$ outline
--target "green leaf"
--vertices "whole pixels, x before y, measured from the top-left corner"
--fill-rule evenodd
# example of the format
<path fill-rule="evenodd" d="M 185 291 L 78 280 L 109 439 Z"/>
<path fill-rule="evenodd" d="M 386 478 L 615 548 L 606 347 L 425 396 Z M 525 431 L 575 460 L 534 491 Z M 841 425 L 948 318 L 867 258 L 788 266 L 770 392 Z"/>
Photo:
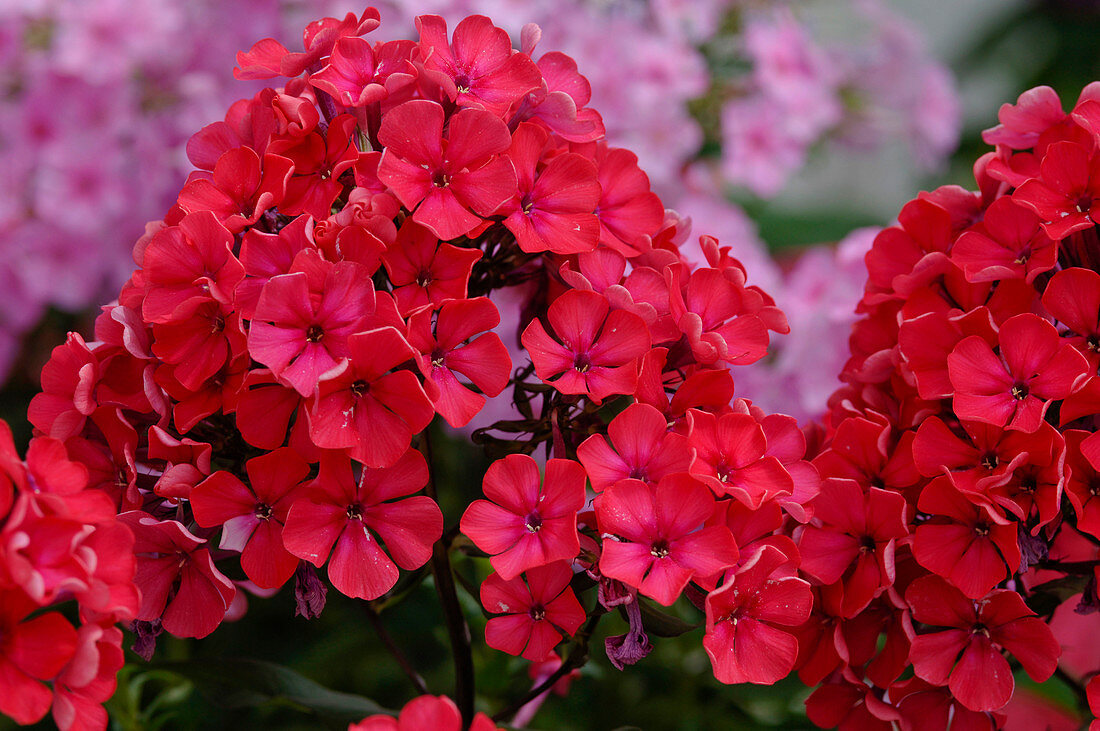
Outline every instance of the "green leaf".
<path fill-rule="evenodd" d="M 1025 600 L 1027 606 L 1041 616 L 1050 615 L 1059 606 L 1071 597 L 1084 591 L 1091 576 L 1074 574 L 1049 581 L 1032 588 L 1031 593 Z"/>
<path fill-rule="evenodd" d="M 658 609 L 648 602 L 638 598 L 644 628 L 647 633 L 659 637 L 675 637 L 698 628 L 701 624 L 693 624 Z"/>
<path fill-rule="evenodd" d="M 261 706 L 271 704 L 288 704 L 339 724 L 355 723 L 367 716 L 377 714 L 397 715 L 366 697 L 330 690 L 288 668 L 272 663 L 246 659 L 213 660 L 156 663 L 156 668 L 169 671 L 188 679 L 206 695 L 222 706 L 230 708 Z"/>

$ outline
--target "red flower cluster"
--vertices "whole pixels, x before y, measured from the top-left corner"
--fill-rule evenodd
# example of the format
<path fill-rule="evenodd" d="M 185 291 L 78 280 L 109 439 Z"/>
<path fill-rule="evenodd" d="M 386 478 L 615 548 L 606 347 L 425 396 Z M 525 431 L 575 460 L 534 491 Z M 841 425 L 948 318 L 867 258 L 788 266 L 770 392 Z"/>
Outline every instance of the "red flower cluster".
<path fill-rule="evenodd" d="M 1046 621 L 1056 606 L 1083 589 L 1082 611 L 1096 610 L 1094 569 L 1100 562 L 1098 550 L 1079 548 L 1100 542 L 1100 525 L 1095 521 L 1098 456 L 1093 441 L 1099 417 L 1100 243 L 1093 215 L 1100 196 L 1100 86 L 1091 85 L 1067 115 L 1051 88 L 1035 88 L 1000 110 L 1000 124 L 984 135 L 997 148 L 975 164 L 976 193 L 950 186 L 922 194 L 902 208 L 897 225 L 881 232 L 866 258 L 869 275 L 842 387 L 832 398 L 828 447 L 814 460 L 824 479 L 813 519 L 798 535 L 803 571 L 815 580 L 814 620 L 806 626 L 800 676 L 808 683 L 827 681 L 808 701 L 809 718 L 824 727 L 891 728 L 894 721 L 923 728 L 1000 728 L 1015 687 L 1009 657 L 1037 682 L 1053 674 L 1062 650 Z M 908 666 L 916 677 L 899 681 Z"/>
<path fill-rule="evenodd" d="M 45 435 L 31 441 L 25 464 L 17 455 L 9 426 L 0 420 L 0 705 L 0 711 L 22 725 L 37 722 L 51 709 L 58 727 L 65 730 L 105 728 L 108 716 L 101 704 L 115 692 L 116 674 L 123 664 L 122 633 L 114 624 L 132 619 L 138 611 L 139 595 L 134 585 L 136 544 L 129 530 L 119 522 L 110 499 L 94 486 L 97 478 L 91 468 L 67 455 L 65 443 Z M 75 600 L 79 624 L 76 628 L 57 609 Z"/>

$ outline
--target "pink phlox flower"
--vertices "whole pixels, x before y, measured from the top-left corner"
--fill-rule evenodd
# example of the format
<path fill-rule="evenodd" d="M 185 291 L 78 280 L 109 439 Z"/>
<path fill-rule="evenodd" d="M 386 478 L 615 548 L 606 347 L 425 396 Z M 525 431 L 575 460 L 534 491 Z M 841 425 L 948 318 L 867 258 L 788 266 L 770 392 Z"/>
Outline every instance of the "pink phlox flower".
<path fill-rule="evenodd" d="M 438 306 L 447 299 L 462 299 L 466 297 L 468 281 L 474 265 L 483 255 L 479 249 L 460 247 L 440 242 L 437 236 L 429 229 L 407 220 L 398 231 L 395 244 L 381 257 L 393 288 L 393 295 L 400 311 L 406 315 L 428 304 Z"/>
<path fill-rule="evenodd" d="M 769 337 L 766 324 L 759 316 L 750 313 L 750 300 L 754 296 L 721 271 L 711 268 L 698 268 L 685 277 L 678 266 L 665 269 L 669 289 L 671 314 L 690 345 L 692 354 L 701 365 L 712 365 L 720 361 L 732 364 L 750 364 L 762 358 L 767 352 Z"/>
<path fill-rule="evenodd" d="M 417 364 L 425 378 L 424 387 L 436 410 L 453 427 L 458 428 L 466 425 L 483 408 L 487 397 L 496 397 L 504 390 L 510 379 L 512 362 L 507 349 L 492 328 L 499 324 L 500 316 L 496 307 L 487 297 L 472 299 L 458 299 L 445 301 L 436 312 L 425 308 L 414 313 L 408 321 L 409 343 L 418 351 Z M 456 374 L 465 376 L 480 393 L 458 381 Z"/>
<path fill-rule="evenodd" d="M 500 616 L 491 617 L 486 624 L 486 644 L 495 649 L 534 661 L 543 659 L 563 637 L 575 634 L 585 620 L 586 613 L 569 586 L 573 573 L 567 561 L 559 561 L 532 569 L 521 576 L 505 581 L 499 574 L 493 573 L 481 584 L 480 601 L 487 612 Z"/>
<path fill-rule="evenodd" d="M 665 417 L 655 407 L 642 403 L 636 403 L 629 406 L 611 421 L 607 428 L 607 438 L 599 434 L 592 435 L 577 447 L 578 458 L 584 466 L 595 491 L 600 492 L 622 479 L 631 478 L 655 484 L 668 474 L 687 471 L 692 459 L 692 452 L 688 441 L 685 437 L 669 431 Z"/>
<path fill-rule="evenodd" d="M 339 38 L 363 36 L 380 26 L 380 15 L 377 9 L 369 7 L 359 17 L 350 12 L 342 19 L 327 17 L 310 23 L 303 31 L 303 42 L 304 52 L 289 52 L 279 41 L 269 38 L 257 42 L 247 52 L 239 51 L 236 56 L 238 68 L 234 69 L 234 77 L 240 80 L 268 79 L 282 76 L 293 79 L 331 53 Z"/>
<path fill-rule="evenodd" d="M 632 479 L 624 479 L 605 489 L 593 503 L 604 545 L 598 566 L 603 576 L 619 580 L 666 606 L 672 605 L 693 577 L 711 576 L 734 564 L 739 553 L 728 528 L 723 525 L 703 525 L 715 512 L 715 497 L 702 483 L 685 472 L 669 474 L 655 485 Z"/>
<path fill-rule="evenodd" d="M 407 449 L 390 467 L 381 469 L 363 468 L 356 480 L 352 461 L 337 452 L 324 452 L 318 477 L 309 485 L 307 495 L 293 502 L 281 536 L 288 551 L 318 567 L 328 562 L 328 576 L 335 588 L 349 597 L 371 600 L 383 595 L 397 582 L 399 567 L 409 570 L 420 567 L 431 557 L 433 543 L 442 535 L 443 517 L 436 503 L 427 496 L 408 496 L 424 487 L 428 480 L 428 466 L 417 450 Z M 388 552 L 383 551 L 380 540 Z"/>
<path fill-rule="evenodd" d="M 585 472 L 578 463 L 563 459 L 548 459 L 545 481 L 540 481 L 537 464 L 530 456 L 517 454 L 508 456 L 491 464 L 484 478 L 484 493 L 488 500 L 475 500 L 462 516 L 461 529 L 477 546 L 491 555 L 490 563 L 503 580 L 510 581 L 525 571 L 557 561 L 572 561 L 580 551 L 576 515 L 585 503 Z"/>
<path fill-rule="evenodd" d="M 344 36 L 337 41 L 326 66 L 309 77 L 310 84 L 332 96 L 336 101 L 346 107 L 353 108 L 392 99 L 412 85 L 415 81 L 417 72 L 410 60 L 416 51 L 416 45 L 413 41 L 401 40 L 372 44 L 364 39 L 352 36 Z"/>
<path fill-rule="evenodd" d="M 220 223 L 232 233 L 238 233 L 254 224 L 265 211 L 281 204 L 294 166 L 292 161 L 279 155 L 267 154 L 262 159 L 249 147 L 239 147 L 223 153 L 215 165 L 212 175 L 207 177 L 200 172 L 193 173 L 178 196 L 178 203 L 183 210 L 189 213 L 205 210 L 213 212 Z"/>
<path fill-rule="evenodd" d="M 793 479 L 776 457 L 767 455 L 767 439 L 759 423 L 751 415 L 740 413 L 724 414 L 720 416 L 694 409 L 688 411 L 689 444 L 695 452 L 689 471 L 719 496 L 731 495 L 754 509 L 766 501 L 790 495 L 794 487 Z"/>
<path fill-rule="evenodd" d="M 300 251 L 312 247 L 312 219 L 307 215 L 301 215 L 282 227 L 277 234 L 264 233 L 251 228 L 243 233 L 240 254 L 240 260 L 247 276 L 237 285 L 235 292 L 235 304 L 242 317 L 247 320 L 252 320 L 263 287 L 271 277 L 289 273 L 295 257 Z"/>
<path fill-rule="evenodd" d="M 611 310 L 606 298 L 594 292 L 569 290 L 554 301 L 548 309 L 547 320 L 560 341 L 552 339 L 539 320 L 533 320 L 523 333 L 520 341 L 530 354 L 537 376 L 564 394 L 584 394 L 598 404 L 609 395 L 633 393 L 637 380 L 637 359 L 650 349 L 650 337 L 644 322 L 639 316 L 622 310 Z"/>

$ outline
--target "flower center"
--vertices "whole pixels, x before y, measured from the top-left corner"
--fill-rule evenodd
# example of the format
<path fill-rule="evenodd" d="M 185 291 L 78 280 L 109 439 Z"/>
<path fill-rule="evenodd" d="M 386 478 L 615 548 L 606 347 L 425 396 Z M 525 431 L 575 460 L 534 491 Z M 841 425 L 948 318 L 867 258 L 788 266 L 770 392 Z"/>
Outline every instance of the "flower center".
<path fill-rule="evenodd" d="M 273 507 L 265 503 L 258 503 L 255 508 L 255 517 L 260 520 L 267 520 L 271 518 L 273 514 Z"/>
<path fill-rule="evenodd" d="M 442 170 L 438 170 L 433 174 L 432 179 L 433 185 L 439 188 L 444 188 L 448 186 L 450 181 L 449 176 Z"/>
<path fill-rule="evenodd" d="M 974 532 L 977 536 L 982 537 L 988 536 L 990 529 L 989 525 L 985 523 L 979 523 L 974 526 Z"/>
<path fill-rule="evenodd" d="M 874 538 L 870 536 L 863 536 L 860 540 L 860 552 L 863 553 L 874 552 L 876 548 L 876 544 Z"/>
<path fill-rule="evenodd" d="M 1016 383 L 1011 390 L 1011 394 L 1014 399 L 1021 401 L 1028 397 L 1029 390 L 1025 383 Z"/>
<path fill-rule="evenodd" d="M 591 368 L 592 364 L 588 354 L 577 354 L 574 361 L 574 368 L 580 373 L 586 373 Z"/>
<path fill-rule="evenodd" d="M 358 398 L 364 396 L 369 390 L 369 383 L 363 380 L 357 380 L 351 384 L 350 390 L 354 396 Z"/>
<path fill-rule="evenodd" d="M 463 94 L 467 94 L 470 92 L 471 84 L 470 78 L 466 74 L 457 75 L 454 80 L 457 92 Z"/>
<path fill-rule="evenodd" d="M 659 559 L 665 558 L 669 556 L 669 546 L 666 540 L 661 539 L 654 543 L 651 548 L 651 555 Z"/>
<path fill-rule="evenodd" d="M 432 273 L 426 269 L 419 272 L 415 281 L 417 285 L 422 288 L 426 288 L 433 283 Z"/>
<path fill-rule="evenodd" d="M 535 604 L 529 610 L 529 616 L 533 621 L 537 622 L 545 620 L 546 616 L 545 608 L 540 604 Z"/>
<path fill-rule="evenodd" d="M 314 343 L 320 342 L 324 336 L 324 332 L 320 325 L 314 324 L 309 326 L 306 332 L 306 338 L 307 342 Z"/>
<path fill-rule="evenodd" d="M 542 520 L 537 512 L 533 512 L 526 516 L 524 523 L 524 526 L 529 533 L 536 533 L 542 528 Z"/>
<path fill-rule="evenodd" d="M 992 470 L 998 466 L 999 460 L 996 454 L 991 452 L 983 455 L 981 459 L 981 465 L 986 469 Z"/>
<path fill-rule="evenodd" d="M 362 520 L 363 516 L 361 504 L 356 503 L 347 506 L 346 511 L 346 515 L 349 520 Z"/>
<path fill-rule="evenodd" d="M 1081 213 L 1088 213 L 1091 209 L 1093 201 L 1091 196 L 1087 194 L 1083 194 L 1077 199 L 1076 206 L 1076 210 Z"/>
<path fill-rule="evenodd" d="M 440 368 L 444 366 L 445 358 L 445 353 L 440 349 L 435 349 L 431 355 L 431 365 L 436 368 Z"/>

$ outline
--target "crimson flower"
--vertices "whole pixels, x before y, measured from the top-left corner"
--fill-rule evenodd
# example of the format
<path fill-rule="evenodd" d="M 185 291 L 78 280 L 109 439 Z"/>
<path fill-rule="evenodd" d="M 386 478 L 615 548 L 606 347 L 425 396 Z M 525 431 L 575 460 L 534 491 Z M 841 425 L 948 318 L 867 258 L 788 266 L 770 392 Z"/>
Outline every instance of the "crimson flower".
<path fill-rule="evenodd" d="M 5 588 L 0 591 L 0 684 L 5 689 L 0 695 L 0 711 L 22 725 L 33 723 L 41 719 L 49 709 L 54 695 L 42 681 L 53 680 L 71 659 L 77 648 L 77 631 L 59 612 L 48 612 L 28 619 L 29 615 L 40 607 L 18 588 Z"/>
<path fill-rule="evenodd" d="M 258 301 L 248 335 L 248 349 L 253 358 L 270 368 L 274 375 L 291 386 L 303 397 L 312 396 L 321 375 L 335 367 L 341 359 L 349 355 L 348 337 L 364 329 L 365 319 L 375 310 L 375 293 L 368 274 L 362 266 L 353 262 L 327 263 L 311 252 L 295 258 L 296 265 L 290 273 L 273 277 L 265 284 Z"/>
<path fill-rule="evenodd" d="M 118 519 L 133 531 L 135 539 L 133 550 L 137 557 L 137 572 L 134 580 L 141 592 L 141 605 L 135 619 L 143 621 L 161 620 L 164 630 L 176 636 L 202 638 L 214 631 L 222 621 L 236 592 L 234 584 L 217 570 L 204 540 L 197 538 L 176 520 L 160 521 L 141 511 L 130 511 L 119 515 Z"/>
<path fill-rule="evenodd" d="M 396 328 L 384 327 L 348 337 L 349 358 L 323 376 L 312 402 L 309 424 L 311 437 L 317 446 L 327 449 L 351 449 L 353 457 L 372 468 L 393 465 L 407 449 L 413 434 L 421 432 L 436 413 L 416 376 L 408 370 L 388 371 L 416 357 L 416 353 Z"/>
<path fill-rule="evenodd" d="M 577 462 L 564 459 L 547 460 L 545 481 L 541 484 L 537 464 L 528 455 L 512 454 L 491 464 L 484 477 L 483 489 L 488 500 L 474 500 L 463 514 L 460 528 L 477 546 L 491 555 L 491 565 L 504 581 L 510 581 L 524 571 L 559 560 L 572 560 L 580 551 L 576 522 L 577 513 L 585 503 L 585 472 Z"/>
<path fill-rule="evenodd" d="M 1020 554 L 1017 538 L 1017 524 L 971 502 L 944 478 L 937 478 L 928 484 L 921 493 L 918 503 L 919 510 L 932 516 L 915 529 L 913 543 L 913 554 L 920 565 L 947 579 L 969 597 L 978 599 L 1020 566 Z"/>
<path fill-rule="evenodd" d="M 599 567 L 603 576 L 621 581 L 666 606 L 674 602 L 692 578 L 711 576 L 734 564 L 738 555 L 737 547 L 726 525 L 703 525 L 715 512 L 715 498 L 704 485 L 687 473 L 675 473 L 664 477 L 656 486 L 634 479 L 622 480 L 604 490 L 594 503 L 600 531 L 604 538 Z"/>
<path fill-rule="evenodd" d="M 424 695 L 413 699 L 404 706 L 396 719 L 392 716 L 381 714 L 372 715 L 359 722 L 349 725 L 348 731 L 446 731 L 463 731 L 462 719 L 457 705 L 446 696 L 434 696 Z M 468 731 L 500 731 L 488 716 L 480 712 L 475 715 Z"/>
<path fill-rule="evenodd" d="M 577 449 L 578 458 L 584 466 L 595 491 L 600 492 L 621 479 L 632 478 L 654 483 L 671 473 L 687 471 L 691 461 L 691 453 L 687 439 L 669 431 L 665 417 L 655 407 L 642 403 L 636 403 L 629 406 L 611 421 L 607 428 L 607 440 L 602 434 L 594 434 L 583 442 Z"/>
<path fill-rule="evenodd" d="M 466 298 L 468 281 L 474 265 L 482 255 L 480 250 L 440 243 L 436 235 L 408 218 L 401 226 L 394 244 L 383 256 L 382 260 L 394 289 L 393 296 L 401 312 L 406 315 L 428 304 L 438 306 L 448 299 Z"/>
<path fill-rule="evenodd" d="M 1069 330 L 1063 337 L 1075 345 L 1078 351 L 1084 354 L 1094 368 L 1100 364 L 1100 274 L 1090 269 L 1072 267 L 1058 272 L 1051 279 L 1042 295 L 1042 303 L 1059 324 Z"/>
<path fill-rule="evenodd" d="M 753 509 L 759 508 L 764 501 L 792 494 L 794 485 L 792 477 L 776 457 L 766 455 L 767 441 L 761 426 L 750 414 L 734 413 L 717 416 L 710 413 L 693 409 L 688 412 L 690 426 L 689 445 L 696 451 L 689 471 L 709 487 L 717 496 L 732 495 Z"/>
<path fill-rule="evenodd" d="M 637 359 L 650 349 L 650 336 L 644 322 L 638 315 L 622 310 L 611 310 L 606 297 L 591 291 L 569 290 L 556 299 L 548 308 L 547 319 L 559 341 L 550 337 L 539 320 L 533 320 L 521 335 L 521 342 L 530 355 L 537 376 L 564 394 L 584 394 L 597 404 L 610 395 L 633 393 L 637 380 Z"/>
<path fill-rule="evenodd" d="M 518 179 L 518 191 L 515 197 L 500 209 L 499 214 L 505 216 L 504 225 L 513 233 L 520 248 L 529 254 L 545 251 L 566 255 L 594 250 L 599 238 L 600 225 L 594 211 L 601 198 L 596 166 L 578 153 L 561 153 L 545 159 L 550 132 L 534 123 L 522 123 L 513 135 L 509 156 L 515 167 Z"/>
<path fill-rule="evenodd" d="M 764 545 L 733 572 L 729 572 L 723 585 L 706 597 L 706 630 L 702 645 L 710 658 L 716 679 L 727 684 L 746 682 L 771 685 L 791 672 L 798 654 L 798 644 L 794 635 L 778 627 L 796 627 L 809 617 L 813 598 L 809 583 L 797 577 L 792 560 L 775 546 Z"/>
<path fill-rule="evenodd" d="M 467 16 L 455 27 L 450 45 L 447 42 L 447 22 L 439 15 L 422 15 L 416 18 L 425 70 L 444 85 L 449 97 L 460 107 L 479 107 L 501 114 L 515 101 L 541 84 L 542 76 L 528 55 L 514 52 L 507 32 L 495 26 L 489 18 L 481 15 Z"/>
<path fill-rule="evenodd" d="M 488 216 L 516 192 L 515 168 L 504 154 L 512 142 L 507 126 L 496 116 L 483 110 L 467 109 L 455 114 L 449 119 L 447 137 L 443 136 L 445 113 L 439 104 L 423 99 L 406 102 L 392 109 L 383 119 L 377 138 L 385 147 L 378 169 L 378 178 L 390 187 L 402 204 L 413 213 L 413 220 L 431 230 L 442 240 L 451 240 L 468 233 L 481 224 L 481 216 Z"/>
<path fill-rule="evenodd" d="M 1023 313 L 1010 318 L 1002 324 L 998 335 L 999 357 L 982 336 L 971 336 L 959 342 L 948 358 L 949 377 L 955 390 L 953 409 L 959 417 L 1028 432 L 1037 430 L 1051 401 L 1063 399 L 1071 393 L 1078 379 L 1088 368 L 1087 361 L 1072 345 L 1061 341 L 1055 328 L 1048 322 L 1031 313 Z"/>
<path fill-rule="evenodd" d="M 250 460 L 245 465 L 249 478 L 248 487 L 230 472 L 217 471 L 193 489 L 190 498 L 196 521 L 205 528 L 222 527 L 221 549 L 241 551 L 241 566 L 247 576 L 260 588 L 278 588 L 289 580 L 298 564 L 298 559 L 285 550 L 281 536 L 290 506 L 297 494 L 296 489 L 309 474 L 310 465 L 291 448 L 282 448 Z"/>
<path fill-rule="evenodd" d="M 573 636 L 584 621 L 586 614 L 569 585 L 573 575 L 569 562 L 559 561 L 529 570 L 523 575 L 506 581 L 497 573 L 492 574 L 481 584 L 480 601 L 487 612 L 498 615 L 489 619 L 485 628 L 486 642 L 490 647 L 534 661 L 543 660 L 564 635 Z"/>
<path fill-rule="evenodd" d="M 352 36 L 345 36 L 336 41 L 327 65 L 319 71 L 308 76 L 310 84 L 329 94 L 345 107 L 361 107 L 384 100 L 409 87 L 415 80 L 416 71 L 410 60 L 416 45 L 413 41 L 398 40 L 372 45 L 364 39 Z"/>
<path fill-rule="evenodd" d="M 910 658 L 917 676 L 936 685 L 947 685 L 956 699 L 971 711 L 994 711 L 1002 707 L 1011 699 L 1014 687 L 1013 673 L 1001 649 L 1011 653 L 1035 682 L 1043 682 L 1054 673 L 1061 649 L 1050 628 L 1027 607 L 1017 591 L 995 590 L 977 601 L 967 596 L 939 576 L 925 576 L 914 581 L 904 594 L 916 621 L 932 627 L 950 628 L 916 636 L 911 643 Z"/>
<path fill-rule="evenodd" d="M 907 535 L 907 506 L 901 493 L 874 488 L 864 492 L 854 480 L 827 477 L 814 503 L 814 522 L 804 528 L 798 543 L 802 559 L 801 570 L 826 584 L 834 584 L 843 578 L 844 594 L 841 610 L 843 617 L 853 617 L 864 609 L 895 580 L 894 554 L 897 543 Z"/>
<path fill-rule="evenodd" d="M 951 258 L 963 268 L 968 281 L 977 282 L 1021 278 L 1030 283 L 1040 274 L 1053 268 L 1057 262 L 1057 246 L 1040 228 L 1038 216 L 1018 203 L 1010 196 L 995 201 L 990 205 L 982 222 L 960 236 L 951 251 Z"/>
<path fill-rule="evenodd" d="M 178 204 L 185 212 L 211 211 L 222 225 L 232 233 L 239 233 L 256 222 L 265 211 L 281 204 L 294 166 L 292 161 L 279 155 L 266 154 L 262 161 L 255 151 L 246 146 L 225 151 L 219 158 L 210 177 L 195 172 L 178 195 Z"/>
<path fill-rule="evenodd" d="M 327 452 L 322 455 L 319 476 L 308 485 L 307 495 L 296 500 L 291 507 L 282 534 L 283 542 L 289 552 L 319 567 L 328 561 L 328 575 L 334 587 L 346 596 L 371 600 L 385 594 L 398 581 L 398 568 L 413 569 L 420 567 L 431 557 L 433 543 L 442 535 L 443 517 L 432 498 L 424 496 L 404 497 L 423 488 L 428 482 L 428 468 L 422 454 L 409 448 L 391 467 L 380 469 L 364 467 L 356 481 L 351 460 L 339 453 Z M 384 542 L 389 555 L 381 547 L 379 539 Z"/>
<path fill-rule="evenodd" d="M 1041 162 L 1039 177 L 1028 179 L 1017 188 L 1013 195 L 1015 201 L 1033 210 L 1043 222 L 1044 229 L 1049 237 L 1057 241 L 1067 238 L 1072 233 L 1093 227 L 1100 213 L 1100 157 L 1075 142 L 1063 141 L 1048 146 Z"/>

